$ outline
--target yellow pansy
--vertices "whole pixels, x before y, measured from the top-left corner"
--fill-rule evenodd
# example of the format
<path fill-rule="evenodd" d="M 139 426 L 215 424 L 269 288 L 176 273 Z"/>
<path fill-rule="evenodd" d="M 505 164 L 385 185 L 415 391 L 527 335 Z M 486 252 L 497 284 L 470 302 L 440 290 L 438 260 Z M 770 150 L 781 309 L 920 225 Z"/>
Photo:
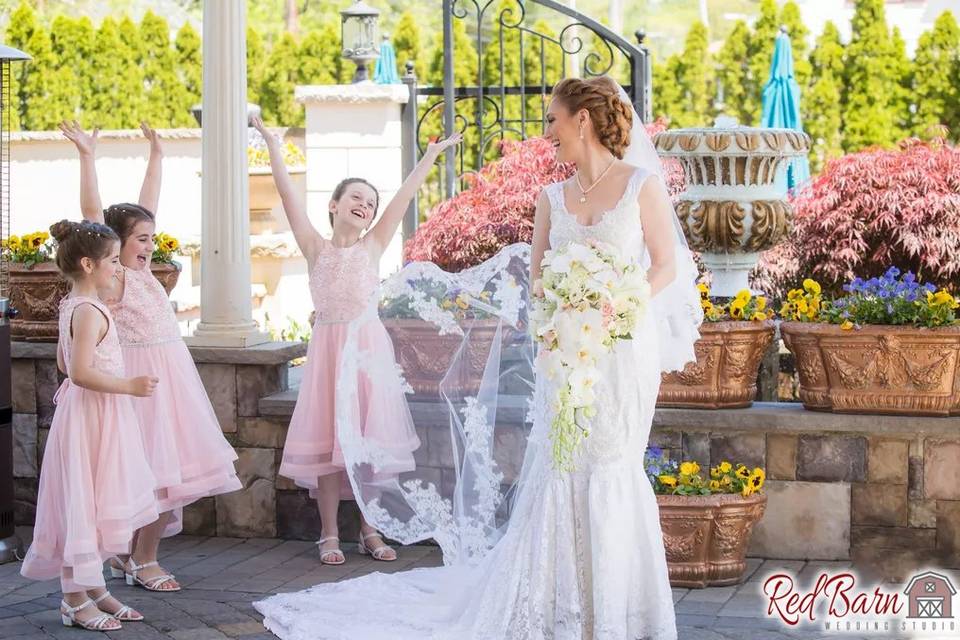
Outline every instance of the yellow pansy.
<path fill-rule="evenodd" d="M 699 473 L 700 467 L 698 463 L 694 461 L 689 461 L 687 462 L 683 462 L 680 466 L 680 471 L 681 475 L 685 475 L 689 476 Z"/>
<path fill-rule="evenodd" d="M 730 476 L 726 475 L 722 477 L 720 481 L 722 486 L 726 486 L 731 484 L 732 480 Z"/>
<path fill-rule="evenodd" d="M 744 479 L 748 479 L 750 476 L 750 470 L 746 467 L 741 465 L 737 467 L 736 474 L 737 476 Z"/>
<path fill-rule="evenodd" d="M 662 475 L 658 477 L 660 483 L 666 486 L 671 487 L 675 487 L 677 483 L 677 479 L 672 475 Z"/>
<path fill-rule="evenodd" d="M 702 283 L 698 283 L 697 286 L 701 296 L 705 298 L 709 296 L 709 289 L 706 284 Z"/>
<path fill-rule="evenodd" d="M 819 295 L 821 292 L 821 286 L 815 281 L 809 278 L 808 278 L 803 281 L 803 288 L 807 291 L 812 293 L 815 295 Z"/>
<path fill-rule="evenodd" d="M 847 320 L 846 320 L 840 325 L 840 329 L 845 331 L 853 329 L 854 325 L 851 321 Z"/>
<path fill-rule="evenodd" d="M 721 483 L 716 480 L 711 480 L 709 484 L 709 487 L 711 491 L 719 491 L 721 488 Z"/>
<path fill-rule="evenodd" d="M 443 300 L 441 304 L 441 307 L 446 310 L 447 310 L 451 309 L 454 305 L 454 303 L 450 300 Z"/>
<path fill-rule="evenodd" d="M 767 318 L 766 314 L 758 311 L 754 313 L 751 319 L 754 321 L 765 321 Z"/>
<path fill-rule="evenodd" d="M 732 467 L 731 463 L 727 462 L 728 461 L 724 461 L 719 465 L 719 469 L 721 473 L 728 473 L 731 471 Z"/>
<path fill-rule="evenodd" d="M 13 251 L 20 249 L 21 245 L 21 240 L 18 236 L 14 235 L 4 241 L 5 247 Z"/>
<path fill-rule="evenodd" d="M 766 297 L 762 296 L 758 296 L 756 299 L 757 305 L 757 310 L 761 311 L 765 310 L 767 305 L 767 301 Z"/>
<path fill-rule="evenodd" d="M 751 292 L 747 289 L 742 289 L 736 294 L 735 299 L 737 300 L 741 300 L 745 303 L 749 301 L 752 296 Z"/>
<path fill-rule="evenodd" d="M 456 300 L 456 304 L 460 309 L 465 310 L 469 308 L 469 304 L 466 297 L 462 294 L 457 296 Z"/>
<path fill-rule="evenodd" d="M 754 492 L 753 488 L 750 483 L 745 483 L 741 489 L 741 493 L 743 497 L 748 497 Z"/>
<path fill-rule="evenodd" d="M 797 304 L 797 311 L 801 314 L 807 314 L 810 309 L 808 304 L 806 300 L 800 299 Z"/>

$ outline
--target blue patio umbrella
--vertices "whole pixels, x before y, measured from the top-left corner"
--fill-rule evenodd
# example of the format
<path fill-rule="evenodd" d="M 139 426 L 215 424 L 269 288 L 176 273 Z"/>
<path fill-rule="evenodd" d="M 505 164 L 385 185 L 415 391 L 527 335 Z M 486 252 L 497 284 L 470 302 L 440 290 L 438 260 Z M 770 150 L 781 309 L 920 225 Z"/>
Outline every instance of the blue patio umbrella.
<path fill-rule="evenodd" d="M 401 80 L 398 74 L 396 66 L 396 56 L 393 46 L 388 39 L 384 38 L 380 46 L 380 55 L 376 63 L 374 78 L 374 82 L 378 84 L 400 84 Z"/>
<path fill-rule="evenodd" d="M 780 34 L 776 38 L 769 79 L 763 89 L 761 126 L 773 128 L 785 128 L 803 131 L 800 113 L 800 88 L 795 79 L 791 43 L 785 28 L 781 28 Z M 791 161 L 777 183 L 789 191 L 805 184 L 810 178 L 808 159 L 805 155 Z"/>

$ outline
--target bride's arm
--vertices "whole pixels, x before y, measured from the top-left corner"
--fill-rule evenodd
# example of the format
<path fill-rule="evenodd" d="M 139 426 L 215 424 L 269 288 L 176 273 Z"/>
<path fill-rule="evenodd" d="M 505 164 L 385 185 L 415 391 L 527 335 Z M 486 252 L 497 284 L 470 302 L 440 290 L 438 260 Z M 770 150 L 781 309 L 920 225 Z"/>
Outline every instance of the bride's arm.
<path fill-rule="evenodd" d="M 675 254 L 676 240 L 672 218 L 675 214 L 668 194 L 660 178 L 651 175 L 643 184 L 639 193 L 638 200 L 645 243 L 650 256 L 651 263 L 647 273 L 647 278 L 651 288 L 651 295 L 655 295 L 672 282 L 676 275 L 676 258 Z"/>
<path fill-rule="evenodd" d="M 550 206 L 548 197 L 544 188 L 539 196 L 536 207 L 531 256 L 530 273 L 531 292 L 533 296 L 541 296 L 543 291 L 541 280 L 541 263 L 549 243 L 550 219 Z"/>

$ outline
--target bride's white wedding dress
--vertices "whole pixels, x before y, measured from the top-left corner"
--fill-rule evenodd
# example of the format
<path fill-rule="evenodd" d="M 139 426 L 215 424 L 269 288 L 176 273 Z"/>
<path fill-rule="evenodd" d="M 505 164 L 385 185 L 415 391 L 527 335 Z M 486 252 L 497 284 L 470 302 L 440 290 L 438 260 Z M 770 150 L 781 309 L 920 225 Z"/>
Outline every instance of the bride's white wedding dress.
<path fill-rule="evenodd" d="M 560 472 L 553 467 L 549 436 L 552 388 L 545 376 L 537 375 L 532 409 L 533 425 L 506 532 L 490 551 L 472 566 L 449 566 L 388 574 L 379 573 L 339 583 L 319 585 L 302 592 L 276 595 L 254 605 L 265 617 L 265 625 L 284 640 L 350 639 L 354 640 L 453 639 L 500 640 L 671 640 L 676 638 L 675 617 L 655 496 L 642 467 L 661 377 L 658 331 L 652 312 L 648 313 L 630 341 L 621 341 L 601 365 L 602 376 L 596 390 L 598 412 L 576 460 L 576 472 Z M 565 208 L 561 183 L 546 187 L 551 207 L 550 245 L 556 247 L 593 238 L 618 247 L 629 259 L 642 260 L 644 248 L 637 197 L 647 171 L 637 169 L 619 203 L 595 225 L 583 226 Z"/>

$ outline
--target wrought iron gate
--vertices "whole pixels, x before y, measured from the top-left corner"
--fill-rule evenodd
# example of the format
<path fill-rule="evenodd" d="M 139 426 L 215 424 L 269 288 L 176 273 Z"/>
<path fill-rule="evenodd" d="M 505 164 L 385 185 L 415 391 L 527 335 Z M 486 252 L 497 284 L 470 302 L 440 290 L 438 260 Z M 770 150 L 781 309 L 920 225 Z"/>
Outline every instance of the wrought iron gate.
<path fill-rule="evenodd" d="M 419 85 L 410 62 L 403 80 L 411 93 L 403 114 L 403 168 L 405 176 L 412 170 L 431 135 L 461 132 L 468 138 L 458 149 L 448 151 L 440 170 L 439 197 L 452 197 L 464 175 L 479 170 L 496 149 L 496 143 L 509 138 L 522 139 L 543 133 L 547 100 L 554 84 L 568 75 L 587 77 L 609 74 L 622 83 L 645 122 L 651 115 L 651 60 L 641 32 L 636 32 L 637 46 L 595 20 L 556 0 L 442 0 L 443 22 L 443 53 L 442 86 Z M 476 72 L 472 84 L 458 86 L 454 68 L 458 57 L 475 56 Z M 418 221 L 418 202 L 413 202 L 404 222 L 404 237 L 411 237 Z M 473 51 L 457 51 L 455 40 L 456 26 L 470 38 Z M 551 22 L 559 27 L 555 32 L 543 27 Z"/>

